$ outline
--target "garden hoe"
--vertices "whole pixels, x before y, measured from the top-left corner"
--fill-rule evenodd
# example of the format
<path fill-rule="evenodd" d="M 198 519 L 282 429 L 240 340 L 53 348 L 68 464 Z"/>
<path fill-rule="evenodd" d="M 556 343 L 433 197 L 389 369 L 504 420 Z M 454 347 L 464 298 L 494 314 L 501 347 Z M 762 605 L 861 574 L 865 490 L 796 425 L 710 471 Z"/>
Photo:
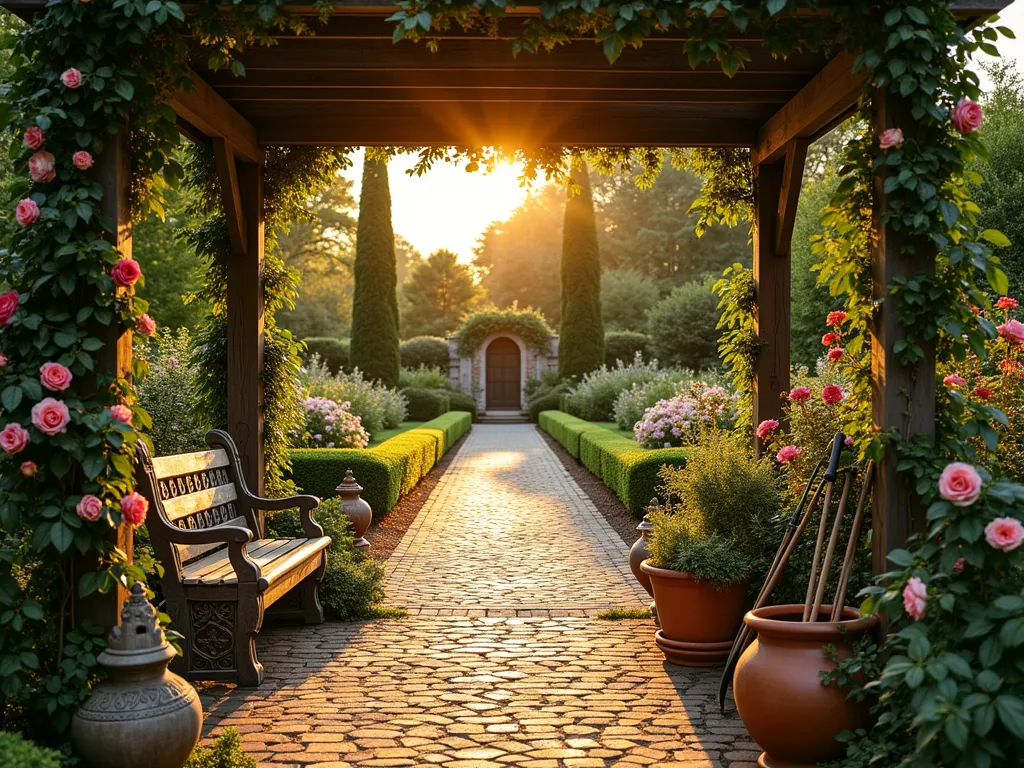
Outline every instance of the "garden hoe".
<path fill-rule="evenodd" d="M 838 466 L 844 445 L 844 435 L 838 434 L 834 437 L 832 449 L 824 475 L 819 483 L 819 474 L 826 459 L 820 459 L 811 474 L 795 511 L 788 523 L 782 541 L 753 607 L 757 609 L 765 605 L 781 577 L 787 562 L 812 516 L 824 488 L 827 498 L 831 498 L 832 488 L 838 473 Z M 753 631 L 744 623 L 733 643 L 720 683 L 720 709 L 724 714 L 726 696 L 732 681 L 732 675 L 740 657 L 753 639 Z M 813 487 L 815 489 L 808 506 L 807 502 Z"/>

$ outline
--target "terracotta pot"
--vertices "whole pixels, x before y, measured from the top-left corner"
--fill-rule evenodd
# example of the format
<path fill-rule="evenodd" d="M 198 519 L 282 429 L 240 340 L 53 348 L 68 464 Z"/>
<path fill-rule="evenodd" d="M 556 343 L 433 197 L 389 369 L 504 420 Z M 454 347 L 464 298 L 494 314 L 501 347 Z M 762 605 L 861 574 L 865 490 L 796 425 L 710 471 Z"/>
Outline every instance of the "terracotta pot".
<path fill-rule="evenodd" d="M 845 607 L 841 622 L 800 622 L 804 605 L 767 606 L 747 613 L 744 620 L 759 636 L 741 657 L 734 675 L 733 690 L 737 709 L 750 735 L 764 750 L 757 764 L 763 768 L 810 768 L 819 763 L 837 759 L 845 755 L 845 746 L 834 739 L 846 729 L 866 728 L 869 723 L 868 704 L 845 699 L 847 691 L 834 685 L 823 686 L 819 674 L 836 666 L 826 658 L 822 645 L 835 646 L 839 660 L 851 656 L 850 646 L 860 637 L 874 630 L 878 622 L 877 616 L 861 617 L 857 608 Z M 828 614 L 832 606 L 823 606 L 823 613 Z"/>
<path fill-rule="evenodd" d="M 696 580 L 692 574 L 654 567 L 646 559 L 640 566 L 641 571 L 650 577 L 661 628 L 660 637 L 665 641 L 687 644 L 692 660 L 700 659 L 700 667 L 723 663 L 728 655 L 731 644 L 742 622 L 748 579 L 719 590 L 710 582 Z M 680 663 L 683 655 L 675 652 L 670 656 L 667 650 L 668 642 L 658 642 L 669 661 Z"/>

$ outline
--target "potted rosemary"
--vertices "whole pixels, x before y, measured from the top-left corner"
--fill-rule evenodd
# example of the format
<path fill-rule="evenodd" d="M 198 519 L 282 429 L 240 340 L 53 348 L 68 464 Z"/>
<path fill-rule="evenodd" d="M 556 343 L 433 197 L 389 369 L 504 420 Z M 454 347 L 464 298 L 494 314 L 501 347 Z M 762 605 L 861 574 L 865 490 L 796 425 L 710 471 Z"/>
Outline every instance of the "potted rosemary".
<path fill-rule="evenodd" d="M 661 474 L 664 492 L 670 503 L 663 510 L 652 513 L 648 558 L 640 567 L 650 577 L 661 628 L 654 638 L 670 662 L 694 666 L 711 666 L 724 662 L 743 617 L 748 586 L 753 575 L 764 566 L 765 550 L 774 517 L 779 513 L 782 487 L 769 459 L 755 459 L 744 442 L 721 430 L 703 431 L 682 468 L 663 467 Z"/>

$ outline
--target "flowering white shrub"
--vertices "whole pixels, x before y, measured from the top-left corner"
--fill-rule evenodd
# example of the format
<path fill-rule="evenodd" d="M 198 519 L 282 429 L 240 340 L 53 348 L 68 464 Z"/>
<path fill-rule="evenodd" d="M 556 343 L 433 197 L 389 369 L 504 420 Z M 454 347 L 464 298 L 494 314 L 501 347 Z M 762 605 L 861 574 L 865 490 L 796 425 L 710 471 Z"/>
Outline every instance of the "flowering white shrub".
<path fill-rule="evenodd" d="M 316 354 L 309 361 L 300 373 L 300 384 L 308 393 L 309 397 L 326 398 L 338 403 L 345 402 L 351 403 L 348 410 L 361 417 L 363 427 L 372 434 L 381 430 L 395 428 L 407 418 L 407 400 L 395 389 L 386 388 L 378 383 L 365 380 L 358 368 L 350 373 L 340 372 L 334 376 Z"/>
<path fill-rule="evenodd" d="M 677 447 L 693 443 L 702 429 L 712 427 L 731 428 L 736 413 L 737 397 L 719 386 L 709 387 L 702 382 L 694 382 L 687 391 L 671 398 L 662 400 L 646 411 L 643 417 L 634 427 L 635 441 L 645 448 Z"/>
<path fill-rule="evenodd" d="M 614 420 L 621 430 L 632 430 L 637 422 L 643 418 L 645 412 L 662 400 L 669 399 L 686 391 L 695 380 L 696 376 L 691 370 L 670 368 L 662 370 L 657 378 L 643 383 L 636 383 L 617 394 L 612 408 Z M 700 374 L 700 380 L 709 386 L 719 386 L 724 384 L 724 378 L 715 372 L 705 371 Z"/>
<path fill-rule="evenodd" d="M 350 402 L 339 403 L 326 398 L 308 397 L 302 403 L 305 416 L 305 432 L 294 441 L 295 447 L 316 448 L 365 448 L 371 436 L 362 425 L 360 417 L 350 412 Z"/>

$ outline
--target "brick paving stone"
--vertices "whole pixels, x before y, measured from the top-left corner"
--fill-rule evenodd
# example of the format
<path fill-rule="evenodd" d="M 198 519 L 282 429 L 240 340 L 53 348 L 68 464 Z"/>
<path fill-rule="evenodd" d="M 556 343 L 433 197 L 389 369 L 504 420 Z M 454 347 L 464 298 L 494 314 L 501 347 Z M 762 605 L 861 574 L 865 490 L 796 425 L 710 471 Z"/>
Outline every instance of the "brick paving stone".
<path fill-rule="evenodd" d="M 205 743 L 227 726 L 240 730 L 246 750 L 260 765 L 335 768 L 434 766 L 441 768 L 576 768 L 666 766 L 693 768 L 754 768 L 758 751 L 735 714 L 720 715 L 717 705 L 718 671 L 668 665 L 653 641 L 654 626 L 648 621 L 599 622 L 592 617 L 605 607 L 642 608 L 648 600 L 627 569 L 626 547 L 531 426 L 478 424 L 473 430 L 388 562 L 389 604 L 408 608 L 409 618 L 311 627 L 276 627 L 262 631 L 257 640 L 267 676 L 258 690 L 211 685 L 203 690 Z"/>

